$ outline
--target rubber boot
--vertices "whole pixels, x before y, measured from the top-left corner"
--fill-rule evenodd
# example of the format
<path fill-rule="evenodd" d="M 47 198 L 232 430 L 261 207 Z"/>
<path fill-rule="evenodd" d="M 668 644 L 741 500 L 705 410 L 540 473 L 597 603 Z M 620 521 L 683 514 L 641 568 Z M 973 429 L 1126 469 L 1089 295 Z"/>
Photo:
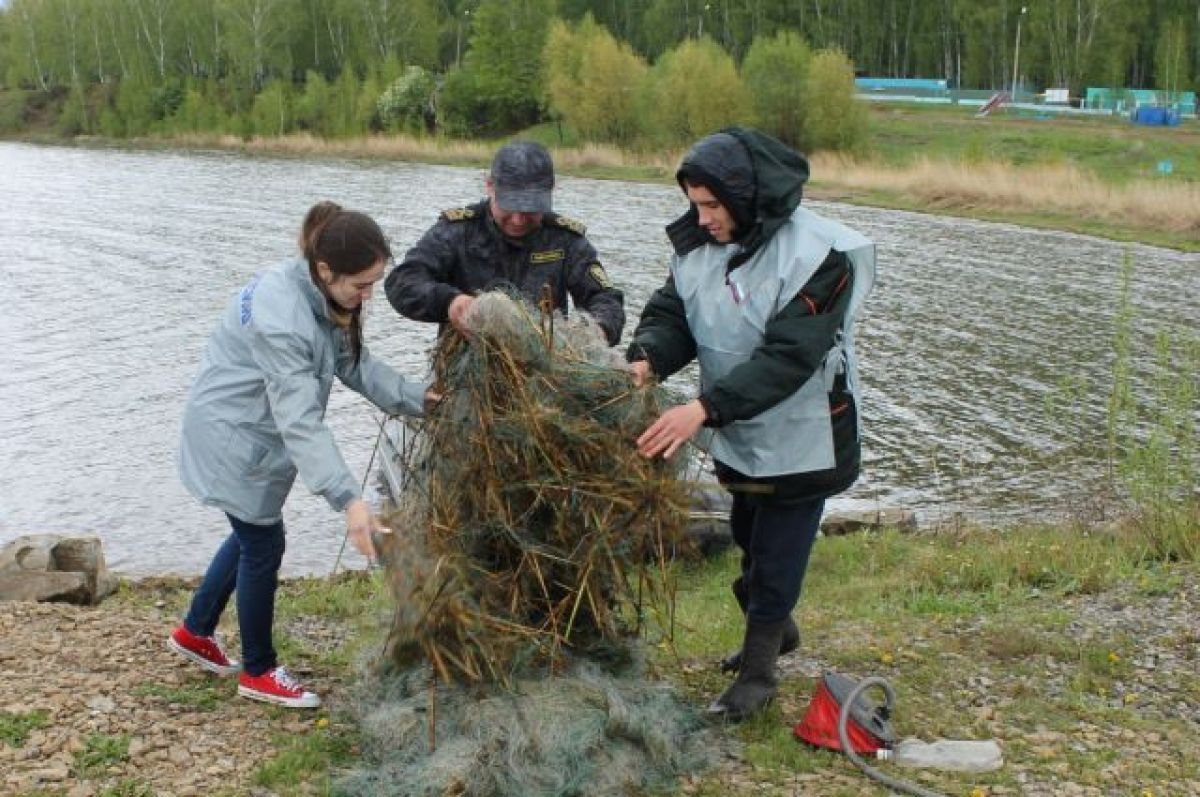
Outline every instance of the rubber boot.
<path fill-rule="evenodd" d="M 791 653 L 798 648 L 800 639 L 799 630 L 790 614 L 786 621 L 779 654 L 784 655 Z M 748 592 L 743 578 L 739 576 L 731 585 L 731 589 L 741 609 L 743 616 L 746 612 L 748 604 Z M 742 652 L 740 649 L 719 660 L 718 666 L 721 672 L 737 672 L 741 666 Z"/>
<path fill-rule="evenodd" d="M 738 677 L 730 687 L 709 706 L 708 713 L 730 721 L 740 722 L 762 709 L 774 698 L 777 688 L 775 668 L 787 620 L 782 620 L 774 623 L 762 623 L 748 622 L 742 650 L 743 654 Z"/>

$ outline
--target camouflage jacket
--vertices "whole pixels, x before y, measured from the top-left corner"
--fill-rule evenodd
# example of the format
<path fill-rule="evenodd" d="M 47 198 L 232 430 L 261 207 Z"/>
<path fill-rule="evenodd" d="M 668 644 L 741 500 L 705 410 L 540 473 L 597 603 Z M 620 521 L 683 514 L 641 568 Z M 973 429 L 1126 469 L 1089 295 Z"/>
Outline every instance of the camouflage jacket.
<path fill-rule="evenodd" d="M 513 286 L 531 302 L 538 302 L 545 284 L 550 285 L 556 308 L 566 313 L 568 294 L 575 307 L 590 314 L 601 326 L 610 345 L 618 343 L 625 321 L 622 292 L 614 287 L 603 269 L 581 223 L 553 213 L 546 214 L 541 227 L 517 242 L 501 234 L 492 218 L 486 200 L 470 206 L 446 210 L 386 278 L 385 287 L 388 300 L 399 313 L 414 320 L 447 323 L 449 303 L 460 293 L 476 294 L 494 287 Z"/>

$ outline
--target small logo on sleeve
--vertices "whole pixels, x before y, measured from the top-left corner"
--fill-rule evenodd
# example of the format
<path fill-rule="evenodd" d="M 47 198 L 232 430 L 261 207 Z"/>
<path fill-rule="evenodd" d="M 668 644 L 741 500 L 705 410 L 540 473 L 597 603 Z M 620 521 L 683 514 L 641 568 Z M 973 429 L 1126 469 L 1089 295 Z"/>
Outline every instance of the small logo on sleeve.
<path fill-rule="evenodd" d="M 602 288 L 607 290 L 613 288 L 613 284 L 601 264 L 597 262 L 592 264 L 589 269 L 589 274 L 596 283 Z"/>
<path fill-rule="evenodd" d="M 261 275 L 255 275 L 251 280 L 241 291 L 239 300 L 240 322 L 243 327 L 249 325 L 252 319 L 252 301 L 255 290 L 261 278 Z"/>

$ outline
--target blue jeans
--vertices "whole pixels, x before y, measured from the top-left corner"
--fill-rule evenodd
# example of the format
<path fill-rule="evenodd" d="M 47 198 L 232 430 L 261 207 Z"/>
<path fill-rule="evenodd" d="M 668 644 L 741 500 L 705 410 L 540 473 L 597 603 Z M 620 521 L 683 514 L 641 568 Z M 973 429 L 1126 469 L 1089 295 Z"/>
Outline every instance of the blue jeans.
<path fill-rule="evenodd" d="M 189 632 L 202 636 L 212 636 L 231 595 L 236 588 L 238 617 L 241 640 L 243 672 L 252 676 L 261 675 L 276 666 L 277 662 L 272 637 L 274 603 L 279 571 L 285 547 L 285 533 L 282 521 L 269 525 L 256 525 L 247 523 L 227 514 L 233 532 L 217 551 L 193 599 L 183 623 Z"/>
<path fill-rule="evenodd" d="M 798 602 L 811 551 L 818 531 L 824 506 L 824 499 L 793 503 L 778 503 L 764 500 L 760 497 L 734 492 L 730 518 L 732 537 L 742 551 L 741 568 L 743 581 L 747 591 L 747 618 L 756 623 L 774 623 L 787 617 Z"/>

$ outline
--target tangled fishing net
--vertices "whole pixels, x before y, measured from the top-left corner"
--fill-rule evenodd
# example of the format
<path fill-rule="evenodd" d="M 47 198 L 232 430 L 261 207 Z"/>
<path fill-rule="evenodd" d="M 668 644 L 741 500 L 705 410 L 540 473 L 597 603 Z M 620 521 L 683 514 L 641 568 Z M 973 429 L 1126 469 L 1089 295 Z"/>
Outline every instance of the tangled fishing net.
<path fill-rule="evenodd" d="M 559 677 L 520 679 L 506 689 L 469 690 L 439 686 L 435 702 L 429 699 L 426 676 L 413 670 L 361 686 L 357 704 L 363 764 L 339 776 L 332 791 L 340 795 L 423 797 L 458 795 L 477 797 L 611 797 L 664 792 L 686 774 L 706 769 L 726 744 L 691 711 L 668 686 L 634 677 L 630 672 L 615 675 L 588 663 L 577 663 Z"/>
<path fill-rule="evenodd" d="M 340 793 L 425 795 L 628 794 L 630 788 L 657 788 L 702 765 L 711 753 L 694 712 L 667 687 L 648 680 L 637 639 L 652 621 L 663 634 L 670 628 L 671 586 L 668 563 L 682 545 L 689 493 L 672 463 L 638 456 L 634 441 L 670 401 L 661 388 L 636 388 L 592 321 L 548 316 L 502 293 L 488 293 L 473 303 L 471 338 L 444 334 L 433 357 L 441 399 L 402 456 L 408 481 L 396 510 L 383 519 L 393 531 L 376 537 L 395 603 L 382 667 L 367 679 L 355 701 L 369 764 L 342 777 Z"/>
<path fill-rule="evenodd" d="M 588 318 L 542 318 L 529 306 L 498 291 L 478 297 L 473 307 L 473 336 L 444 335 L 434 356 L 443 400 L 429 416 L 415 446 L 406 453 L 409 481 L 401 506 L 385 522 L 404 533 L 387 534 L 381 545 L 397 607 L 387 653 L 398 666 L 429 662 L 444 682 L 506 681 L 523 667 L 562 665 L 565 653 L 612 654 L 648 616 L 663 617 L 669 607 L 667 563 L 682 540 L 689 496 L 672 463 L 638 456 L 634 441 L 668 404 L 659 389 L 636 389 Z"/>

